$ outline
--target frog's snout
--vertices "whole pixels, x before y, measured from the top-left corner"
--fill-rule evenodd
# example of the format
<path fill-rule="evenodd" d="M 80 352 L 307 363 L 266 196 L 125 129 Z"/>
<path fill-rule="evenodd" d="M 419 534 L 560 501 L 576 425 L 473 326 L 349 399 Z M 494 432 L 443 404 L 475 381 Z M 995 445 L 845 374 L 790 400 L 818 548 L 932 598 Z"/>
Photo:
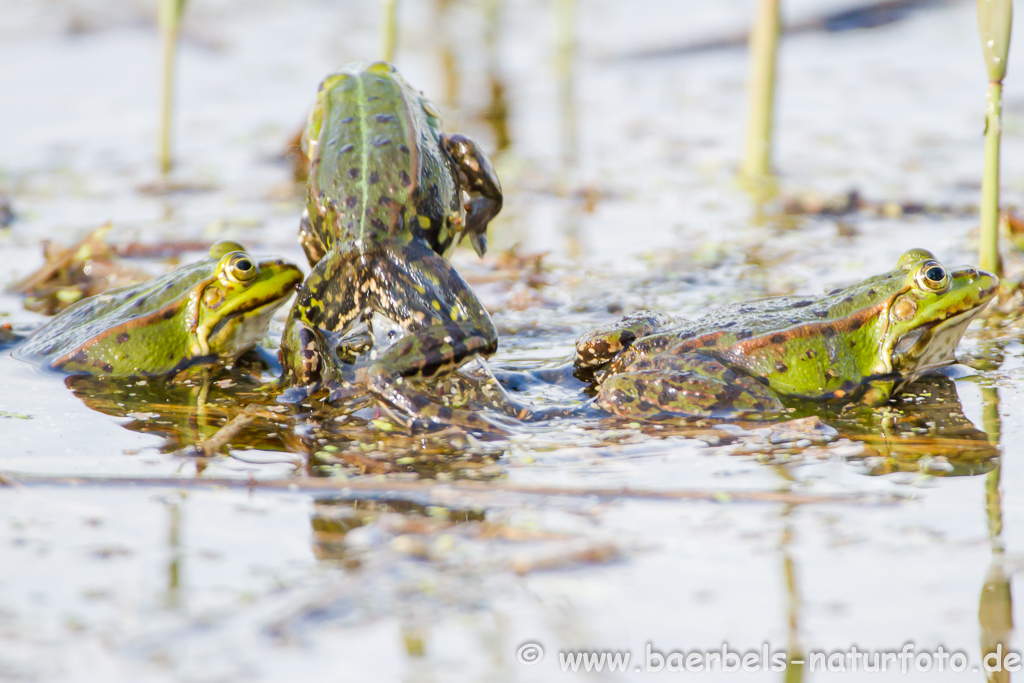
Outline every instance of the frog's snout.
<path fill-rule="evenodd" d="M 999 276 L 974 267 L 968 267 L 962 271 L 969 284 L 977 287 L 980 298 L 987 299 L 995 295 L 1000 282 Z"/>

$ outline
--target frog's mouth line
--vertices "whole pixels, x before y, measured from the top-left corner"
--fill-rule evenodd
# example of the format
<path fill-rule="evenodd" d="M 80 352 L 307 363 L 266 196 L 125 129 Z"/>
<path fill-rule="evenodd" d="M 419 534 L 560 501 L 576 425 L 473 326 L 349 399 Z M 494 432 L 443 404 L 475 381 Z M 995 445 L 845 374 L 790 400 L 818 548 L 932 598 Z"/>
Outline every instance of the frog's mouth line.
<path fill-rule="evenodd" d="M 979 305 L 941 320 L 918 327 L 899 338 L 893 348 L 892 363 L 893 370 L 905 376 L 911 374 L 915 376 L 932 369 L 955 362 L 955 350 L 966 328 L 985 306 Z"/>

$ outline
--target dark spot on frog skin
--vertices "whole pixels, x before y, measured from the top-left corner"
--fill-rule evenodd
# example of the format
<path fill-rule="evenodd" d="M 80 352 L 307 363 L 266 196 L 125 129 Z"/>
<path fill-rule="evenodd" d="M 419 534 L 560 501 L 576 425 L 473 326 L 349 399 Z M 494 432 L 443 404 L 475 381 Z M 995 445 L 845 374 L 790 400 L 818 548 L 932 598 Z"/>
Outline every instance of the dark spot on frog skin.
<path fill-rule="evenodd" d="M 722 329 L 727 329 L 732 327 L 736 325 L 738 321 L 731 321 L 721 326 Z"/>
<path fill-rule="evenodd" d="M 386 225 L 381 219 L 377 218 L 373 218 L 371 221 L 371 225 L 378 230 L 382 231 L 386 230 Z"/>
<path fill-rule="evenodd" d="M 146 303 L 145 299 L 140 299 L 134 304 L 134 308 L 142 308 L 145 304 Z"/>
<path fill-rule="evenodd" d="M 394 202 L 389 196 L 383 195 L 378 199 L 378 204 L 385 207 L 389 206 Z"/>
<path fill-rule="evenodd" d="M 754 309 L 748 306 L 741 306 L 738 310 L 738 312 L 742 314 L 746 314 L 752 312 L 753 310 Z"/>
<path fill-rule="evenodd" d="M 827 338 L 831 338 L 836 335 L 836 331 L 834 327 L 828 326 L 824 326 L 822 330 L 822 336 Z"/>
<path fill-rule="evenodd" d="M 813 303 L 813 299 L 807 299 L 792 303 L 792 307 L 796 308 L 800 308 L 808 306 Z"/>
<path fill-rule="evenodd" d="M 163 319 L 167 320 L 171 319 L 175 316 L 176 312 L 172 307 L 163 313 Z"/>
<path fill-rule="evenodd" d="M 775 368 L 776 372 L 781 373 L 785 373 L 788 369 L 787 365 L 781 361 L 775 361 Z"/>
<path fill-rule="evenodd" d="M 813 349 L 808 349 L 804 354 L 804 358 L 810 360 L 816 357 L 816 353 Z"/>
<path fill-rule="evenodd" d="M 394 121 L 395 117 L 390 114 L 378 114 L 374 117 L 377 122 L 382 123 L 388 123 Z M 370 98 L 370 100 L 377 99 L 375 98 Z"/>
<path fill-rule="evenodd" d="M 849 295 L 842 300 L 842 303 L 846 303 L 848 304 L 853 302 L 855 298 L 851 295 Z"/>
<path fill-rule="evenodd" d="M 829 314 L 828 310 L 819 310 L 814 312 L 814 315 L 819 318 L 827 318 Z"/>
<path fill-rule="evenodd" d="M 354 179 L 358 179 L 360 176 L 360 170 L 357 168 L 350 168 L 348 172 L 349 178 Z"/>
<path fill-rule="evenodd" d="M 121 332 L 116 338 L 116 342 L 119 344 L 123 344 L 130 339 L 130 335 L 126 332 Z"/>
<path fill-rule="evenodd" d="M 345 203 L 346 208 L 354 208 L 358 205 L 359 198 L 353 195 L 351 195 L 346 198 Z"/>
<path fill-rule="evenodd" d="M 370 173 L 368 179 L 368 183 L 372 185 L 377 183 L 380 179 L 379 173 L 376 170 Z"/>
<path fill-rule="evenodd" d="M 354 150 L 354 144 L 350 143 L 345 145 L 338 151 L 341 153 L 346 153 L 350 152 Z"/>
<path fill-rule="evenodd" d="M 69 362 L 74 363 L 86 363 L 88 360 L 88 353 L 84 349 L 80 349 L 74 354 L 73 354 L 69 360 Z"/>
<path fill-rule="evenodd" d="M 737 340 L 743 340 L 748 338 L 752 336 L 752 332 L 748 330 L 739 330 L 735 336 Z"/>
<path fill-rule="evenodd" d="M 786 335 L 782 334 L 775 334 L 770 337 L 770 341 L 772 344 L 779 345 L 784 344 L 787 340 Z"/>
<path fill-rule="evenodd" d="M 410 151 L 409 149 L 406 145 L 402 144 L 398 146 L 398 149 L 405 154 L 409 155 Z"/>
<path fill-rule="evenodd" d="M 373 145 L 378 148 L 383 147 L 391 143 L 391 138 L 385 138 L 379 137 L 374 140 Z"/>
<path fill-rule="evenodd" d="M 113 372 L 113 366 L 109 363 L 106 362 L 101 364 L 101 369 L 106 372 L 109 373 Z"/>
<path fill-rule="evenodd" d="M 851 339 L 849 342 L 849 347 L 852 349 L 856 347 L 856 339 Z"/>
<path fill-rule="evenodd" d="M 834 295 L 842 292 L 844 290 L 841 288 L 835 288 L 827 293 L 829 296 Z"/>
<path fill-rule="evenodd" d="M 403 186 L 407 187 L 411 186 L 412 182 L 408 174 L 405 170 L 401 170 L 400 173 L 399 178 Z"/>
<path fill-rule="evenodd" d="M 876 294 L 877 293 L 875 289 L 870 289 L 868 292 L 868 296 L 869 298 L 873 298 Z"/>
<path fill-rule="evenodd" d="M 342 119 L 341 118 L 341 123 L 346 124 L 348 124 L 354 122 L 355 118 L 356 117 L 350 116 Z"/>

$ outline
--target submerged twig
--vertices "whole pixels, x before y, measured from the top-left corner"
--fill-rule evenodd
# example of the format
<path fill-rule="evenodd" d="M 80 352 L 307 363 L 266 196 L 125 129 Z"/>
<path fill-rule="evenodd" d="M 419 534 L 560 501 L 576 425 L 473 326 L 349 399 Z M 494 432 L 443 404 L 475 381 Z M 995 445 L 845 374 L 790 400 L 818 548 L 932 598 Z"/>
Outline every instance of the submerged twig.
<path fill-rule="evenodd" d="M 0 476 L 11 485 L 40 486 L 141 486 L 198 489 L 226 488 L 314 493 L 334 492 L 354 498 L 361 492 L 399 496 L 403 494 L 438 495 L 457 493 L 507 493 L 525 495 L 600 499 L 605 500 L 628 499 L 650 500 L 703 501 L 722 503 L 833 504 L 869 505 L 891 504 L 907 500 L 903 496 L 867 494 L 805 494 L 782 491 L 735 491 L 696 489 L 648 489 L 627 487 L 571 487 L 517 484 L 494 482 L 415 480 L 389 480 L 378 477 L 358 478 L 304 478 L 261 480 L 207 477 L 190 479 L 175 477 L 125 477 L 102 475 L 88 475 L 80 476 L 24 474 L 0 471 Z"/>

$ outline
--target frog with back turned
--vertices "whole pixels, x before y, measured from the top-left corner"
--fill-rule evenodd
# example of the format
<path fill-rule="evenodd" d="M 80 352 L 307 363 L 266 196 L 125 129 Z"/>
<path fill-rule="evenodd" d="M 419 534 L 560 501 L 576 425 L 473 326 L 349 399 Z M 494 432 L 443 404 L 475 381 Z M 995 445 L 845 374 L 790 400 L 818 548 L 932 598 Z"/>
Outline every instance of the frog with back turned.
<path fill-rule="evenodd" d="M 353 65 L 324 79 L 303 136 L 303 148 L 311 162 L 306 209 L 301 220 L 299 240 L 313 269 L 302 287 L 289 316 L 281 346 L 282 382 L 301 396 L 355 380 L 410 417 L 420 415 L 427 404 L 403 387 L 404 377 L 430 378 L 450 371 L 476 355 L 491 355 L 497 348 L 497 332 L 480 300 L 446 259 L 459 241 L 467 236 L 479 256 L 486 251 L 486 227 L 503 206 L 500 184 L 488 159 L 470 138 L 442 133 L 439 116 L 427 100 L 408 85 L 390 64 Z"/>

